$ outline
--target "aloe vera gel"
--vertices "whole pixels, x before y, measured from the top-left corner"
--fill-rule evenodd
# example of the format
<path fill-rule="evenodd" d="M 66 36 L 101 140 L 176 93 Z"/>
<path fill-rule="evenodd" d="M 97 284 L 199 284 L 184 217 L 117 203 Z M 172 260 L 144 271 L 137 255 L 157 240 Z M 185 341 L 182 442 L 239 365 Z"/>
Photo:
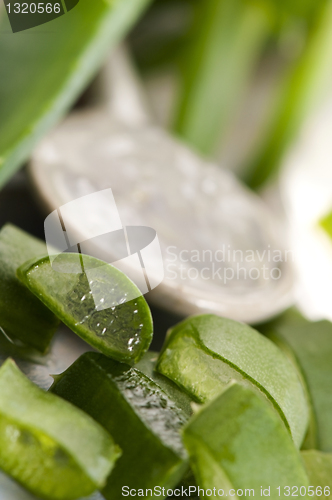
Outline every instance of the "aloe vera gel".
<path fill-rule="evenodd" d="M 138 369 L 109 359 L 101 354 L 87 353 L 80 358 L 65 372 L 57 378 L 51 389 L 53 393 L 66 399 L 89 414 L 115 437 L 123 452 L 102 493 L 107 500 L 121 497 L 122 486 L 127 485 L 132 489 L 148 489 L 157 486 L 172 488 L 179 482 L 188 468 L 188 457 L 181 440 L 180 431 L 183 425 L 188 419 L 187 409 L 174 400 L 155 382 Z"/>
<path fill-rule="evenodd" d="M 57 259 L 57 269 L 53 268 L 48 257 L 27 262 L 18 269 L 18 277 L 27 288 L 34 294 L 60 319 L 78 335 L 91 345 L 105 354 L 121 361 L 132 362 L 137 362 L 149 347 L 152 339 L 153 329 L 151 313 L 145 299 L 134 283 L 121 272 L 112 266 L 92 257 L 75 254 L 60 254 Z M 127 297 L 136 297 L 131 300 L 126 300 Z"/>

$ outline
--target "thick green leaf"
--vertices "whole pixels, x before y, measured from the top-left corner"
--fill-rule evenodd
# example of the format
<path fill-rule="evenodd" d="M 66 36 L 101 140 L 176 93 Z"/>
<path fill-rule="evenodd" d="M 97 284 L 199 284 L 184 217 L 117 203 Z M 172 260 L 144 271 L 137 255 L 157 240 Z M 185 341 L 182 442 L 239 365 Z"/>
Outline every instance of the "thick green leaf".
<path fill-rule="evenodd" d="M 300 452 L 305 465 L 310 484 L 312 486 L 315 493 L 315 499 L 321 497 L 325 499 L 332 499 L 332 454 L 324 453 L 314 450 Z"/>
<path fill-rule="evenodd" d="M 22 374 L 13 361 L 8 359 L 0 370 L 0 466 L 5 472 L 39 497 L 53 500 L 66 500 L 75 499 L 89 494 L 103 486 L 120 453 L 109 434 L 89 416 L 73 406 L 52 394 L 45 392 L 37 387 Z"/>
<path fill-rule="evenodd" d="M 58 325 L 59 321 L 53 313 L 47 308 L 30 292 L 21 284 L 16 275 L 16 269 L 29 259 L 39 257 L 46 254 L 46 245 L 40 241 L 14 226 L 8 224 L 1 229 L 0 237 L 0 328 L 10 337 L 15 337 L 25 344 L 42 352 L 46 351 Z"/>
<path fill-rule="evenodd" d="M 263 393 L 278 412 L 291 431 L 295 444 L 300 447 L 307 429 L 309 414 L 306 398 L 298 375 L 292 364 L 278 347 L 255 330 L 243 324 L 227 319 L 212 315 L 203 315 L 187 319 L 171 329 L 157 364 L 157 370 L 171 379 L 186 391 L 199 402 L 205 402 L 210 400 L 220 393 L 231 380 L 235 380 L 243 384 L 248 385 Z"/>
<path fill-rule="evenodd" d="M 231 489 L 243 491 L 234 498 L 241 496 L 262 497 L 261 488 L 270 490 L 269 498 L 276 500 L 281 497 L 286 497 L 283 490 L 283 486 L 308 486 L 308 480 L 299 453 L 295 447 L 289 434 L 276 413 L 257 393 L 236 383 L 229 385 L 222 394 L 202 408 L 185 427 L 183 434 L 184 442 L 190 456 L 190 460 L 198 485 L 205 489 L 223 489 L 225 497 L 233 496 Z M 279 498 L 278 486 L 281 492 Z"/>
<path fill-rule="evenodd" d="M 332 385 L 332 324 L 328 321 L 311 322 L 302 317 L 297 311 L 290 310 L 283 315 L 277 320 L 265 326 L 264 331 L 273 340 L 291 350 L 307 385 L 317 426 L 317 436 L 319 450 L 332 452 L 332 393 L 331 389 Z"/>
<path fill-rule="evenodd" d="M 88 413 L 108 431 L 114 435 L 123 452 L 102 493 L 109 500 L 121 498 L 122 487 L 126 485 L 133 489 L 161 487 L 172 488 L 177 484 L 188 467 L 188 460 L 180 438 L 179 430 L 188 419 L 186 412 L 174 401 L 167 394 L 161 387 L 137 369 L 115 361 L 97 353 L 87 353 L 82 356 L 65 372 L 57 378 L 51 390 Z"/>
<path fill-rule="evenodd" d="M 149 348 L 153 334 L 153 327 L 150 309 L 140 291 L 132 281 L 123 273 L 109 264 L 89 256 L 71 253 L 62 253 L 56 259 L 57 267 L 63 271 L 53 269 L 49 257 L 30 261 L 22 265 L 17 271 L 17 275 L 24 285 L 39 298 L 42 302 L 70 328 L 85 341 L 105 354 L 121 361 L 130 362 L 137 362 Z M 136 297 L 132 300 L 125 300 L 129 296 Z"/>
<path fill-rule="evenodd" d="M 0 107 L 1 111 L 0 132 L 0 186 L 4 184 L 18 167 L 27 159 L 31 151 L 41 137 L 62 117 L 97 71 L 110 48 L 121 39 L 129 29 L 149 0 L 80 0 L 77 6 L 66 14 L 46 24 L 15 34 L 11 33 L 8 17 L 2 12 L 0 27 Z"/>
<path fill-rule="evenodd" d="M 177 385 L 168 378 L 167 378 L 156 371 L 156 364 L 158 359 L 159 353 L 148 351 L 143 357 L 134 367 L 139 370 L 151 379 L 165 391 L 168 396 L 175 402 L 184 410 L 188 417 L 192 415 L 192 409 L 191 404 L 193 400 L 186 393 L 179 389 Z"/>

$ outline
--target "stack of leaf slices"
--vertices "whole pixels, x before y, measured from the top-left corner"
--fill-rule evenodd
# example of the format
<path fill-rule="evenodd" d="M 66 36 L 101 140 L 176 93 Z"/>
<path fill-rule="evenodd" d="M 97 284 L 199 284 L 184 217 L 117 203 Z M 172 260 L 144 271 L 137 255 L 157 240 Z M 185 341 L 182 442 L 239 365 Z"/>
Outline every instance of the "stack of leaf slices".
<path fill-rule="evenodd" d="M 214 315 L 201 315 L 184 320 L 169 331 L 161 354 L 148 352 L 153 336 L 153 323 L 148 305 L 136 286 L 116 268 L 84 255 L 84 269 L 96 270 L 99 289 L 98 297 L 92 295 L 85 271 L 78 273 L 75 254 L 60 254 L 56 269 L 52 267 L 44 244 L 15 227 L 7 224 L 0 232 L 0 325 L 3 333 L 20 344 L 22 350 L 32 348 L 44 353 L 52 348 L 51 340 L 60 320 L 98 351 L 84 354 L 62 374 L 56 377 L 50 391 L 44 391 L 27 379 L 10 358 L 0 367 L 0 469 L 37 497 L 52 500 L 73 500 L 88 496 L 98 490 L 106 500 L 118 499 L 124 496 L 202 498 L 206 495 L 239 497 L 249 492 L 250 496 L 269 496 L 276 499 L 283 496 L 329 497 L 332 485 L 332 362 L 332 326 L 329 322 L 309 323 L 295 311 L 289 311 L 280 318 L 261 327 L 261 333 L 248 326 Z M 102 310 L 96 301 L 105 299 L 114 305 Z M 123 303 L 125 294 L 138 297 Z"/>

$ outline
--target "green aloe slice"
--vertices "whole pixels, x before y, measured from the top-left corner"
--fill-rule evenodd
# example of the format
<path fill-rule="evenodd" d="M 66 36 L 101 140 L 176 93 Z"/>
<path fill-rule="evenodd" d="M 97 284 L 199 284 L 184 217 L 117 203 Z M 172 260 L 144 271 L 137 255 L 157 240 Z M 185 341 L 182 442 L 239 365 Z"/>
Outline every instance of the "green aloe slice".
<path fill-rule="evenodd" d="M 183 391 L 172 381 L 159 373 L 155 369 L 159 354 L 158 352 L 148 351 L 143 357 L 134 367 L 142 372 L 146 375 L 146 376 L 154 381 L 185 413 L 187 418 L 191 417 L 193 413 L 192 402 L 193 404 L 193 399 L 188 394 Z M 189 469 L 182 479 L 180 483 L 177 487 L 181 492 L 183 487 L 187 492 L 190 486 L 195 486 L 196 484 L 192 471 Z M 179 491 L 176 491 L 173 497 L 169 498 L 175 498 Z M 197 499 L 200 497 L 191 495 L 191 498 Z"/>
<path fill-rule="evenodd" d="M 321 497 L 332 499 L 332 454 L 322 452 L 315 450 L 302 451 L 301 454 L 307 473 L 311 487 L 311 493 L 313 490 L 315 494 L 315 498 Z"/>
<path fill-rule="evenodd" d="M 189 418 L 193 412 L 191 404 L 192 404 L 193 400 L 189 395 L 181 390 L 173 381 L 156 371 L 156 364 L 158 359 L 159 353 L 151 351 L 148 351 L 143 357 L 134 367 L 144 374 L 150 379 L 151 379 L 176 403 L 186 414 Z"/>
<path fill-rule="evenodd" d="M 220 393 L 232 379 L 246 385 L 253 386 L 264 394 L 273 405 L 291 432 L 295 443 L 299 447 L 303 440 L 307 429 L 309 417 L 309 410 L 305 394 L 300 380 L 296 370 L 281 350 L 268 339 L 250 327 L 240 323 L 213 315 L 202 315 L 187 319 L 171 329 L 169 333 L 157 364 L 157 370 L 175 382 L 199 402 L 203 403 L 212 399 Z"/>
<path fill-rule="evenodd" d="M 17 272 L 19 279 L 55 314 L 70 328 L 85 341 L 105 354 L 121 361 L 132 362 L 137 362 L 148 348 L 152 340 L 153 328 L 151 312 L 143 296 L 134 283 L 121 272 L 112 266 L 92 257 L 78 254 L 60 254 L 56 260 L 56 271 L 51 265 L 49 257 L 27 263 L 20 267 Z M 98 304 L 109 305 L 108 309 L 100 309 Z M 124 302 L 130 295 L 138 298 Z"/>
<path fill-rule="evenodd" d="M 237 500 L 240 496 L 262 497 L 261 489 L 270 491 L 269 499 L 279 499 L 278 486 L 283 497 L 283 486 L 308 486 L 308 481 L 299 452 L 295 447 L 289 434 L 276 413 L 257 393 L 234 382 L 222 394 L 202 408 L 184 428 L 183 439 L 190 456 L 190 462 L 199 486 L 204 489 L 224 489 L 224 497 L 231 496 Z M 231 488 L 235 490 L 235 498 L 230 492 Z"/>
<path fill-rule="evenodd" d="M 331 390 L 332 384 L 332 323 L 328 321 L 309 322 L 294 310 L 289 310 L 278 319 L 263 327 L 268 336 L 286 350 L 290 351 L 307 385 L 312 405 L 312 410 L 316 421 L 318 448 L 323 451 L 332 451 L 332 394 Z"/>
<path fill-rule="evenodd" d="M 121 498 L 123 485 L 136 489 L 154 488 L 156 485 L 170 489 L 179 482 L 188 467 L 187 456 L 182 444 L 179 430 L 188 419 L 186 412 L 171 399 L 161 387 L 137 369 L 115 361 L 96 353 L 87 353 L 82 356 L 65 372 L 57 378 L 51 389 L 54 393 L 66 399 L 86 412 L 99 422 L 108 431 L 114 435 L 123 452 L 112 473 L 102 494 L 109 500 Z"/>
<path fill-rule="evenodd" d="M 103 486 L 120 453 L 109 434 L 90 417 L 60 398 L 37 387 L 23 375 L 12 360 L 8 359 L 0 370 L 0 468 L 13 478 L 39 497 L 54 500 L 69 500 L 88 495 Z"/>
<path fill-rule="evenodd" d="M 29 259 L 46 254 L 46 245 L 41 241 L 29 235 L 11 224 L 6 224 L 0 232 L 0 327 L 10 338 L 14 337 L 20 340 L 25 344 L 41 352 L 45 352 L 60 322 L 53 313 L 47 308 L 29 291 L 21 284 L 16 275 L 16 269 Z"/>

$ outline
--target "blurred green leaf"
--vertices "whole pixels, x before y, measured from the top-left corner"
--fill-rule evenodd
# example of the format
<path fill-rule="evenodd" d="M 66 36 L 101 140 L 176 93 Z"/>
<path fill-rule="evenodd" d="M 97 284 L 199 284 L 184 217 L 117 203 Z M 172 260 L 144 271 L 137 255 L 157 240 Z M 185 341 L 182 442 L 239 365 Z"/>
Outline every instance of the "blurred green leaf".
<path fill-rule="evenodd" d="M 332 454 L 320 452 L 316 450 L 309 450 L 301 453 L 302 458 L 309 478 L 310 485 L 312 485 L 316 493 L 315 498 L 323 496 L 331 499 L 332 495 Z"/>
<path fill-rule="evenodd" d="M 307 385 L 317 426 L 318 448 L 323 451 L 332 451 L 332 395 L 331 391 L 332 381 L 332 323 L 328 321 L 309 322 L 295 310 L 289 310 L 274 321 L 259 328 L 281 347 L 285 345 L 285 349 L 290 349 Z"/>
<path fill-rule="evenodd" d="M 135 60 L 141 71 L 146 73 L 161 69 L 173 67 L 178 60 L 187 42 L 188 31 L 190 26 L 195 3 L 193 0 L 154 0 L 151 6 L 143 17 L 135 26 L 130 35 L 130 41 L 131 47 Z"/>
<path fill-rule="evenodd" d="M 254 146 L 254 151 L 243 166 L 244 180 L 252 187 L 257 188 L 276 172 L 287 148 L 295 137 L 304 119 L 316 106 L 331 80 L 330 74 L 332 47 L 332 9 L 330 0 L 232 0 L 197 0 L 196 13 L 187 47 L 184 52 L 181 64 L 181 79 L 180 92 L 174 127 L 176 132 L 203 154 L 211 155 L 223 144 L 233 120 L 239 109 L 241 101 L 259 62 L 268 47 L 281 65 L 277 84 L 267 108 L 266 121 Z"/>
<path fill-rule="evenodd" d="M 289 66 L 281 80 L 278 90 L 274 94 L 268 121 L 261 135 L 261 139 L 258 146 L 244 169 L 244 179 L 249 186 L 256 189 L 263 185 L 268 179 L 276 175 L 286 151 L 296 137 L 302 124 L 306 118 L 322 100 L 332 82 L 331 66 L 332 62 L 332 2 L 329 0 L 317 2 L 317 8 L 313 13 L 311 21 L 307 27 L 308 31 L 304 41 L 304 47 L 299 55 Z"/>
<path fill-rule="evenodd" d="M 320 225 L 330 237 L 331 239 L 332 237 L 332 212 L 331 212 L 320 221 Z"/>
<path fill-rule="evenodd" d="M 203 154 L 210 154 L 215 150 L 221 136 L 224 132 L 262 52 L 262 47 L 265 43 L 271 28 L 271 13 L 267 2 L 259 5 L 256 1 L 236 0 L 205 0 L 198 2 L 188 49 L 184 51 L 181 67 L 181 88 L 175 125 L 175 131 Z"/>
<path fill-rule="evenodd" d="M 0 111 L 1 116 L 0 129 L 0 186 L 4 184 L 10 177 L 27 159 L 31 151 L 38 141 L 63 115 L 90 81 L 102 63 L 109 49 L 125 35 L 150 0 L 81 0 L 77 6 L 65 15 L 49 23 L 15 34 L 11 32 L 9 21 L 3 10 L 0 25 Z"/>

